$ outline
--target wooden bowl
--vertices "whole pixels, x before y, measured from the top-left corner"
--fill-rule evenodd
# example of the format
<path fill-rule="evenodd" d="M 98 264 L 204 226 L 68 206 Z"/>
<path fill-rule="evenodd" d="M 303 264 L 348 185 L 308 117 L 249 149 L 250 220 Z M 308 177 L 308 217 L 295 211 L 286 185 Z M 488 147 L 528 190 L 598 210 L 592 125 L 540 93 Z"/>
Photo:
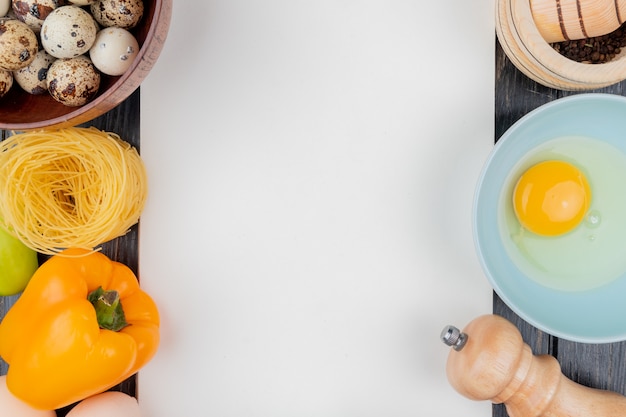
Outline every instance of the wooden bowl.
<path fill-rule="evenodd" d="M 577 91 L 599 89 L 626 80 L 626 48 L 610 62 L 599 64 L 590 64 L 577 62 L 563 56 L 555 50 L 542 36 L 534 21 L 529 0 L 496 0 L 496 33 L 501 47 L 513 64 L 528 77 L 545 86 L 562 90 Z"/>
<path fill-rule="evenodd" d="M 137 27 L 131 30 L 139 42 L 140 50 L 132 65 L 123 75 L 115 77 L 109 76 L 103 74 L 99 91 L 96 97 L 88 103 L 79 107 L 70 107 L 56 101 L 48 94 L 32 95 L 24 91 L 16 83 L 4 97 L 0 98 L 0 129 L 19 131 L 68 127 L 85 123 L 111 110 L 133 93 L 145 78 L 156 62 L 165 42 L 169 28 L 172 10 L 172 0 L 144 0 L 144 14 L 141 21 Z"/>

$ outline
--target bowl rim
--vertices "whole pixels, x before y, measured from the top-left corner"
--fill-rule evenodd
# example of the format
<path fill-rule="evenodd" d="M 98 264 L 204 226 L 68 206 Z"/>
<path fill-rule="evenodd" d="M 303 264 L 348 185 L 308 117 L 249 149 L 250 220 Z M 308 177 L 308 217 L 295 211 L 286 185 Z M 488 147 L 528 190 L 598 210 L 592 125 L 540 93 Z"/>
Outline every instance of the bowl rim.
<path fill-rule="evenodd" d="M 618 104 L 623 112 L 626 107 L 626 97 L 607 93 L 581 93 L 551 101 L 529 112 L 512 125 L 497 141 L 485 162 L 476 184 L 472 209 L 472 233 L 477 257 L 486 278 L 496 293 L 509 308 L 521 318 L 535 327 L 551 335 L 574 342 L 599 344 L 617 342 L 626 340 L 626 318 L 621 328 L 611 327 L 611 331 L 604 334 L 591 334 L 582 330 L 584 326 L 588 327 L 598 323 L 597 319 L 583 318 L 580 327 L 570 322 L 566 325 L 552 317 L 546 320 L 546 314 L 538 314 L 536 309 L 548 311 L 553 306 L 537 307 L 533 304 L 548 300 L 554 300 L 555 304 L 566 302 L 571 310 L 574 303 L 582 303 L 583 306 L 591 300 L 591 304 L 604 296 L 613 283 L 592 290 L 577 292 L 569 292 L 550 289 L 539 284 L 526 277 L 513 265 L 506 255 L 497 228 L 494 233 L 492 224 L 488 224 L 490 216 L 495 216 L 497 209 L 490 204 L 486 204 L 484 199 L 500 193 L 507 173 L 501 174 L 501 179 L 493 180 L 495 165 L 503 163 L 503 157 L 519 160 L 515 153 L 523 155 L 529 150 L 523 150 L 523 146 L 527 146 L 531 149 L 549 139 L 538 139 L 536 144 L 524 144 L 516 135 L 528 126 L 538 117 L 557 113 L 582 104 L 602 102 L 606 105 Z M 529 294 L 512 294 L 506 281 L 512 276 L 523 277 L 524 281 L 519 284 L 524 289 L 528 289 Z M 626 291 L 626 274 L 615 280 L 615 285 Z M 494 181 L 501 186 L 494 191 L 485 191 L 485 187 L 492 185 Z M 484 235 L 488 235 L 496 243 L 486 244 Z M 621 306 L 608 305 L 604 309 L 610 311 Z M 504 270 L 508 275 L 505 279 L 496 274 Z M 536 307 L 530 308 L 524 307 L 521 300 Z M 496 257 L 501 265 L 493 265 Z M 511 152 L 513 145 L 519 148 Z M 580 311 L 580 304 L 576 304 L 576 308 Z M 533 291 L 543 291 L 539 295 Z M 513 168 L 505 164 L 507 169 Z M 484 231 L 489 226 L 490 231 Z M 585 312 L 579 311 L 580 316 Z M 484 197 L 487 192 L 490 196 Z"/>

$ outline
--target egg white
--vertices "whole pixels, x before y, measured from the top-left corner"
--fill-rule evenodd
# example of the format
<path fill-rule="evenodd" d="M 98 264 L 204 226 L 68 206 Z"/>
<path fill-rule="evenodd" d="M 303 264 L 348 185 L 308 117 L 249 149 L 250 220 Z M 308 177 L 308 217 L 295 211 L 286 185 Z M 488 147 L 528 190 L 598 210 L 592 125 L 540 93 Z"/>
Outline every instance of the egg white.
<path fill-rule="evenodd" d="M 498 207 L 498 226 L 505 249 L 513 262 L 525 276 L 541 284 L 554 289 L 566 291 L 582 291 L 605 285 L 623 275 L 626 270 L 626 154 L 610 144 L 593 138 L 574 136 L 556 138 L 541 145 L 525 155 L 513 168 L 505 181 Z M 545 160 L 561 160 L 572 163 L 581 170 L 589 182 L 592 196 L 591 204 L 584 221 L 573 230 L 561 236 L 545 237 L 537 235 L 523 228 L 516 217 L 513 208 L 513 190 L 518 179 L 530 166 Z"/>

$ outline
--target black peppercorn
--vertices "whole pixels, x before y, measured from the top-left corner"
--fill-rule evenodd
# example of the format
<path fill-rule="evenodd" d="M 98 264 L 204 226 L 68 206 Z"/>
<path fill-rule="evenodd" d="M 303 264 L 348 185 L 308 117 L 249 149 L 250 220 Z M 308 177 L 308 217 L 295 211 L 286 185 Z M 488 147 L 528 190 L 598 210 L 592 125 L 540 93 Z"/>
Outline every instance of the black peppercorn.
<path fill-rule="evenodd" d="M 591 38 L 576 40 L 571 40 L 550 44 L 554 49 L 562 55 L 572 60 L 583 63 L 599 64 L 611 61 L 616 56 L 620 54 L 622 47 L 626 46 L 626 23 L 619 28 L 608 34 Z"/>

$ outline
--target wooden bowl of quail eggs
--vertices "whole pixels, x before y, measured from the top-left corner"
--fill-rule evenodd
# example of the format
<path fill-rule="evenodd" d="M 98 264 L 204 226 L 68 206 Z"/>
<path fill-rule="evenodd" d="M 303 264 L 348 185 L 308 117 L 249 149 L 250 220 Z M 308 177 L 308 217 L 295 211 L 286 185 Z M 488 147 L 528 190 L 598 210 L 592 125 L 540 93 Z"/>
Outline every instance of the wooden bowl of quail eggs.
<path fill-rule="evenodd" d="M 0 129 L 20 131 L 62 128 L 86 123 L 114 108 L 134 92 L 155 64 L 165 42 L 171 18 L 172 0 L 0 0 Z"/>

